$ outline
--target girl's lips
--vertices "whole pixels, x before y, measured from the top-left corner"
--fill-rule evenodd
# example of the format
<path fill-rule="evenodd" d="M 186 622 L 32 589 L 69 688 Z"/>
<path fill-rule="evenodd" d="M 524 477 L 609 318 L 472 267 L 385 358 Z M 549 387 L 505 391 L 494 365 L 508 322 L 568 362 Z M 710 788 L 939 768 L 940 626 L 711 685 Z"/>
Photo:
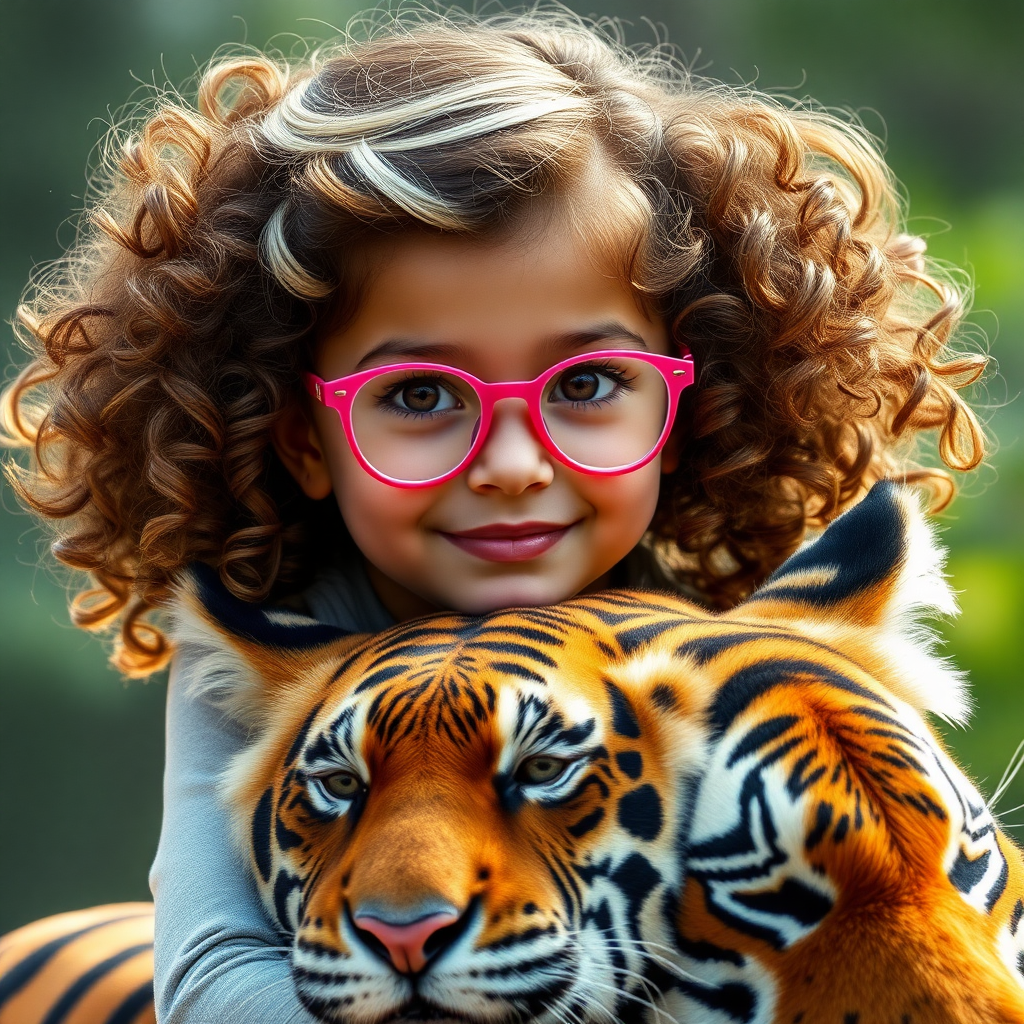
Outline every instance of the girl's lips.
<path fill-rule="evenodd" d="M 457 533 L 442 533 L 445 539 L 464 551 L 476 557 L 493 562 L 513 562 L 526 561 L 539 556 L 555 545 L 575 524 L 562 525 L 554 523 L 530 522 L 519 524 L 495 524 Z"/>

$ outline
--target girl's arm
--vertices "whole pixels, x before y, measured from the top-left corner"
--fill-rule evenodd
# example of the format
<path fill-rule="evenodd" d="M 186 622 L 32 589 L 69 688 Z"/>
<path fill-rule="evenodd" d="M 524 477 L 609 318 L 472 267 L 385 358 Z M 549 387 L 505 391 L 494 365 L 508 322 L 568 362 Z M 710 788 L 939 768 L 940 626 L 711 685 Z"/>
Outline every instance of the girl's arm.
<path fill-rule="evenodd" d="M 207 702 L 187 696 L 190 667 L 186 656 L 178 656 L 172 668 L 169 687 L 163 821 L 159 846 L 150 879 L 156 910 L 154 987 L 158 1022 L 168 1024 L 316 1024 L 296 996 L 289 969 L 288 946 L 267 917 L 245 863 L 231 840 L 227 812 L 220 802 L 220 773 L 245 741 L 240 731 Z"/>

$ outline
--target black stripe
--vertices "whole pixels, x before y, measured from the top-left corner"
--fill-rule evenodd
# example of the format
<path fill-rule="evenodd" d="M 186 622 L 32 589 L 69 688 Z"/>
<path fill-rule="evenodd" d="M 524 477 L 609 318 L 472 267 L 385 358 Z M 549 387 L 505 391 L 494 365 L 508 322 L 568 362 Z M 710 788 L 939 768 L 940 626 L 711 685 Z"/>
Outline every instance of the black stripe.
<path fill-rule="evenodd" d="M 574 824 L 567 826 L 567 830 L 574 838 L 579 839 L 598 826 L 605 816 L 605 812 L 602 807 L 598 807 Z"/>
<path fill-rule="evenodd" d="M 367 673 L 372 673 L 380 667 L 390 663 L 397 659 L 415 659 L 420 660 L 431 655 L 444 656 L 450 653 L 452 648 L 445 638 L 432 643 L 424 643 L 409 641 L 389 646 L 374 658 L 363 670 Z M 438 662 L 444 659 L 439 657 Z"/>
<path fill-rule="evenodd" d="M 676 655 L 690 658 L 703 665 L 729 650 L 733 648 L 760 641 L 771 641 L 776 644 L 787 643 L 799 644 L 801 649 L 810 648 L 828 655 L 843 656 L 835 647 L 799 634 L 788 628 L 766 624 L 759 624 L 755 630 L 744 624 L 744 630 L 722 633 L 713 633 L 681 643 L 676 649 Z"/>
<path fill-rule="evenodd" d="M 544 645 L 550 645 L 556 647 L 565 647 L 565 642 L 559 634 L 520 624 L 501 623 L 493 631 L 497 637 L 511 635 L 523 640 L 531 641 Z M 485 637 L 473 642 L 472 646 L 481 645 L 489 649 L 494 641 L 493 637 Z"/>
<path fill-rule="evenodd" d="M 80 998 L 100 980 L 123 963 L 142 952 L 152 949 L 152 943 L 143 943 L 127 948 L 95 965 L 72 984 L 52 1007 L 41 1024 L 63 1024 L 67 1017 L 75 1008 Z"/>
<path fill-rule="evenodd" d="M 307 735 L 315 717 L 316 717 L 323 705 L 324 701 L 319 701 L 309 713 L 296 734 L 290 747 L 283 764 L 285 768 L 289 767 L 294 761 Z"/>
<path fill-rule="evenodd" d="M 40 947 L 0 978 L 0 1008 L 27 985 L 47 964 L 56 955 L 69 943 L 86 934 L 109 925 L 132 919 L 148 916 L 152 912 L 142 912 L 104 920 L 69 934 L 61 936 Z"/>
<path fill-rule="evenodd" d="M 1007 886 L 1009 871 L 1008 864 L 1000 848 L 999 852 L 1002 858 L 1002 867 L 998 878 L 986 898 L 986 911 L 990 914 L 1003 894 Z"/>
<path fill-rule="evenodd" d="M 533 681 L 543 685 L 547 685 L 547 679 L 543 676 L 535 671 L 523 665 L 510 661 L 503 661 L 499 660 L 491 663 L 489 667 L 493 672 L 499 672 L 519 678 Z"/>
<path fill-rule="evenodd" d="M 118 1008 L 103 1024 L 132 1024 L 142 1009 L 153 1002 L 153 984 L 151 980 L 146 982 L 124 1000 Z"/>
<path fill-rule="evenodd" d="M 324 646 L 353 633 L 301 615 L 303 621 L 286 625 L 273 621 L 266 609 L 234 597 L 221 582 L 216 570 L 202 562 L 192 562 L 188 569 L 204 611 L 231 634 L 239 638 L 252 640 L 262 645 L 284 649 L 305 649 Z"/>
<path fill-rule="evenodd" d="M 592 614 L 604 624 L 613 627 L 619 626 L 642 615 L 653 611 L 663 613 L 665 609 L 655 608 L 632 601 L 626 600 L 613 600 L 605 594 L 601 600 L 601 604 L 587 602 L 581 603 L 583 608 Z M 616 612 L 610 609 L 619 608 L 624 610 Z"/>
<path fill-rule="evenodd" d="M 260 876 L 265 883 L 269 881 L 272 868 L 272 852 L 270 844 L 270 833 L 273 810 L 273 788 L 267 788 L 262 795 L 253 814 L 251 822 L 251 843 L 254 856 Z"/>
<path fill-rule="evenodd" d="M 401 663 L 385 667 L 362 679 L 353 692 L 358 694 L 389 681 L 407 672 L 412 666 L 408 664 Z"/>
<path fill-rule="evenodd" d="M 603 682 L 607 692 L 613 715 L 612 722 L 613 730 L 617 735 L 632 739 L 640 738 L 641 728 L 630 703 L 623 690 L 609 680 L 604 678 Z"/>
<path fill-rule="evenodd" d="M 537 648 L 507 640 L 494 640 L 496 641 L 476 645 L 478 649 L 483 649 L 489 653 L 524 657 L 530 661 L 552 668 L 557 668 L 557 662 Z"/>
<path fill-rule="evenodd" d="M 617 633 L 616 638 L 624 655 L 630 655 L 640 648 L 654 642 L 663 633 L 676 627 L 679 623 L 673 619 L 647 622 L 640 625 L 627 628 Z"/>
<path fill-rule="evenodd" d="M 739 761 L 777 739 L 792 729 L 800 720 L 797 716 L 789 715 L 772 717 L 751 728 L 731 752 L 727 761 L 727 767 L 732 767 Z"/>
<path fill-rule="evenodd" d="M 675 652 L 678 656 L 688 658 L 700 665 L 706 664 L 725 652 L 735 647 L 760 640 L 781 638 L 788 639 L 795 639 L 794 634 L 775 631 L 769 628 L 756 631 L 749 630 L 709 635 L 686 641 L 677 646 Z"/>
<path fill-rule="evenodd" d="M 739 715 L 758 697 L 779 686 L 801 686 L 808 682 L 820 682 L 890 710 L 896 710 L 880 695 L 821 663 L 807 660 L 782 658 L 764 660 L 737 671 L 719 688 L 710 710 L 711 738 L 718 739 Z"/>

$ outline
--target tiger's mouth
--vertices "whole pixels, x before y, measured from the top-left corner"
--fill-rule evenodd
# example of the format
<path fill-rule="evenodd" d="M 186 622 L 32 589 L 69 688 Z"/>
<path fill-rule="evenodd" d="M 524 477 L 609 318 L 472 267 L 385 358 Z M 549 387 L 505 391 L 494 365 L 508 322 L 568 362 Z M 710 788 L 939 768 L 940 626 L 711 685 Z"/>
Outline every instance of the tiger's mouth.
<path fill-rule="evenodd" d="M 392 1016 L 385 1019 L 381 1024 L 413 1024 L 413 1022 L 432 1022 L 432 1024 L 474 1024 L 472 1018 L 437 1007 L 419 998 L 414 998 Z"/>

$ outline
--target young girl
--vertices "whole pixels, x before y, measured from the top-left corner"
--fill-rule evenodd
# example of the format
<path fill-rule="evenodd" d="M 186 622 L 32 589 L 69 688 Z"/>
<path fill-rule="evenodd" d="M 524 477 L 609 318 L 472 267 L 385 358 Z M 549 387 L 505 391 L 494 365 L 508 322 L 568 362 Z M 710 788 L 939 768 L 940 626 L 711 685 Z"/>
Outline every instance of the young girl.
<path fill-rule="evenodd" d="M 32 455 L 13 475 L 25 505 L 57 527 L 54 554 L 95 581 L 72 602 L 74 622 L 90 629 L 120 623 L 114 664 L 135 676 L 158 670 L 173 653 L 149 613 L 164 601 L 181 569 L 197 559 L 215 567 L 229 591 L 252 602 L 281 601 L 347 630 L 372 631 L 439 608 L 478 613 L 507 605 L 551 603 L 608 584 L 677 588 L 715 607 L 730 606 L 879 477 L 896 476 L 931 484 L 941 506 L 951 495 L 947 474 L 909 462 L 917 433 L 937 429 L 939 457 L 951 468 L 970 469 L 983 457 L 981 431 L 956 390 L 979 376 L 982 359 L 945 353 L 961 311 L 957 295 L 928 273 L 920 240 L 900 234 L 893 182 L 872 141 L 856 127 L 821 113 L 691 78 L 658 51 L 639 58 L 564 16 L 529 15 L 486 20 L 425 18 L 288 63 L 259 55 L 216 61 L 201 79 L 197 109 L 164 99 L 110 150 L 110 173 L 77 250 L 40 279 L 17 315 L 20 334 L 35 356 L 7 393 L 7 429 Z M 178 658 L 170 676 L 164 830 L 151 879 L 157 906 L 156 1002 L 162 1023 L 309 1020 L 291 990 L 285 953 L 232 846 L 217 796 L 217 774 L 246 740 L 190 692 L 191 665 Z"/>

